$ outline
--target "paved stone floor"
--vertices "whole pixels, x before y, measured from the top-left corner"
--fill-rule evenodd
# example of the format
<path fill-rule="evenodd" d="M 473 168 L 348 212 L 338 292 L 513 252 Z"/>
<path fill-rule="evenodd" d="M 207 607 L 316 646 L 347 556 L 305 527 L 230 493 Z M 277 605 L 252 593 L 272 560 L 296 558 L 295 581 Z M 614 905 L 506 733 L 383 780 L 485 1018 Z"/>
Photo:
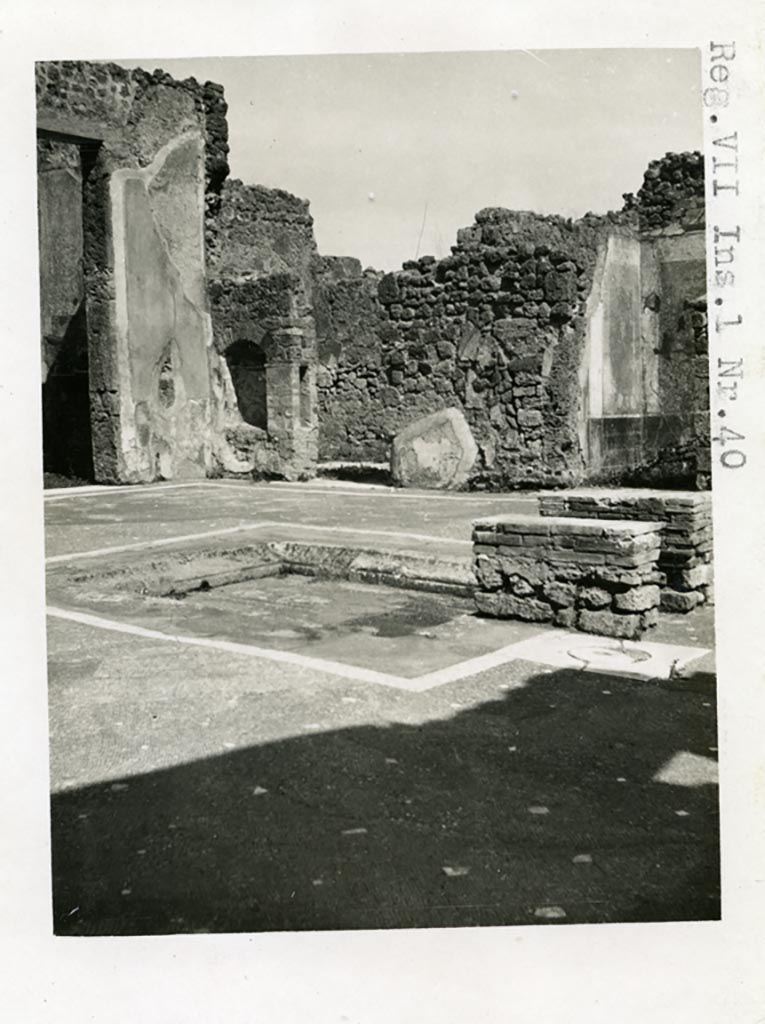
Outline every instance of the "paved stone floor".
<path fill-rule="evenodd" d="M 422 494 L 341 484 L 270 485 L 224 482 L 48 492 L 46 502 L 50 586 L 49 653 L 54 919 L 59 935 L 368 928 L 707 919 L 719 917 L 715 694 L 712 609 L 664 618 L 646 644 L 622 644 L 540 626 L 479 620 L 465 599 L 293 576 L 225 587 L 175 603 L 73 602 L 55 586 L 56 572 L 81 567 L 85 573 L 189 543 L 270 539 L 360 545 L 469 561 L 471 519 L 506 511 L 534 511 L 534 497 Z"/>

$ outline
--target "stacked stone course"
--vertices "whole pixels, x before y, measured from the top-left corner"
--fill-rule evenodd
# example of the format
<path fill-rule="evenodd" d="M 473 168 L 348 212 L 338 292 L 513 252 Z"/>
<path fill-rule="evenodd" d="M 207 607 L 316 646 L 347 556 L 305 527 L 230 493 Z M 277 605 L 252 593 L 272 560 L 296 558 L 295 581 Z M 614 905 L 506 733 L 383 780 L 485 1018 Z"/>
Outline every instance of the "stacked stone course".
<path fill-rule="evenodd" d="M 194 77 L 179 81 L 159 68 L 150 73 L 140 68 L 130 70 L 111 63 L 92 63 L 80 61 L 37 62 L 35 70 L 38 114 L 44 117 L 50 115 L 72 119 L 81 127 L 97 127 L 99 136 L 111 133 L 126 141 L 125 154 L 135 155 L 142 166 L 150 162 L 154 155 L 154 138 L 147 136 L 144 128 L 135 132 L 136 125 L 146 114 L 147 104 L 152 107 L 152 130 L 157 136 L 174 134 L 199 125 L 204 126 L 206 183 L 208 193 L 218 192 L 229 171 L 227 109 L 222 86 L 211 82 L 200 84 Z M 190 101 L 195 116 L 189 117 L 182 96 Z M 125 128 L 134 130 L 129 139 L 124 136 Z"/>
<path fill-rule="evenodd" d="M 484 614 L 553 624 L 586 632 L 627 639 L 636 638 L 657 622 L 660 591 L 656 564 L 660 549 L 660 524 L 652 522 L 601 522 L 577 518 L 512 515 L 477 520 L 473 525 L 474 572 L 479 585 L 474 597 L 478 609 Z"/>
<path fill-rule="evenodd" d="M 625 210 L 637 209 L 641 231 L 661 230 L 671 224 L 679 224 L 685 227 L 693 226 L 704 219 L 704 167 L 703 154 L 698 151 L 678 153 L 668 153 L 662 158 L 652 161 L 645 172 L 643 183 L 636 196 L 628 193 L 624 195 Z"/>
<path fill-rule="evenodd" d="M 583 489 L 570 492 L 540 495 L 539 508 L 542 517 L 587 517 L 593 520 L 651 521 L 661 523 L 661 551 L 659 556 L 657 581 L 661 588 L 661 609 L 674 612 L 689 612 L 698 605 L 713 600 L 713 544 L 711 492 L 655 491 L 624 489 L 608 490 Z"/>
<path fill-rule="evenodd" d="M 308 201 L 281 190 L 257 185 L 247 186 L 237 179 L 226 181 L 221 191 L 216 216 L 207 220 L 207 254 L 208 272 L 212 280 L 258 278 L 271 274 L 290 273 L 300 276 L 306 289 L 310 291 L 312 262 L 316 257 L 316 246 Z"/>

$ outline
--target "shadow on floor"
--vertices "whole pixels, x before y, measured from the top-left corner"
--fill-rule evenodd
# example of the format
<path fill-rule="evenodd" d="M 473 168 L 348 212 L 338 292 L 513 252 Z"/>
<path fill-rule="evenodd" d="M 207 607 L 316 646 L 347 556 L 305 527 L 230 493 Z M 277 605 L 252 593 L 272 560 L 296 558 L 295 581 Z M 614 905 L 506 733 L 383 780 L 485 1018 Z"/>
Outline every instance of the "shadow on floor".
<path fill-rule="evenodd" d="M 715 759 L 714 677 L 702 674 L 665 683 L 562 670 L 534 675 L 526 686 L 447 718 L 419 725 L 364 726 L 301 736 L 56 795 L 52 801 L 55 933 L 101 935 L 161 933 L 417 927 L 715 919 L 720 917 L 717 786 L 659 782 L 653 779 L 680 751 Z"/>

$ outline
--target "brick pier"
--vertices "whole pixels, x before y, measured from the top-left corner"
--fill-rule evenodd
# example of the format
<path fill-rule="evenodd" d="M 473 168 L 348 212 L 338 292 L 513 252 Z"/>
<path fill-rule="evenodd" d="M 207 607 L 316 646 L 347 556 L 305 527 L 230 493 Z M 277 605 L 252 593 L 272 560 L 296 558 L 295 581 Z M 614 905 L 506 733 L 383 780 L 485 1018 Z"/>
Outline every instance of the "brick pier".
<path fill-rule="evenodd" d="M 711 492 L 670 491 L 620 488 L 616 489 L 598 489 L 592 488 L 542 494 L 539 498 L 539 510 L 543 517 L 571 517 L 610 521 L 648 521 L 661 523 L 661 548 L 658 565 L 661 574 L 661 609 L 673 612 L 688 612 L 698 605 L 713 600 L 713 545 Z"/>
<path fill-rule="evenodd" d="M 515 515 L 484 518 L 473 523 L 474 569 L 478 584 L 474 599 L 479 610 L 487 615 L 543 622 L 613 637 L 636 638 L 657 622 L 662 578 L 656 567 L 661 545 L 661 523 L 612 520 L 607 522 L 569 517 Z"/>

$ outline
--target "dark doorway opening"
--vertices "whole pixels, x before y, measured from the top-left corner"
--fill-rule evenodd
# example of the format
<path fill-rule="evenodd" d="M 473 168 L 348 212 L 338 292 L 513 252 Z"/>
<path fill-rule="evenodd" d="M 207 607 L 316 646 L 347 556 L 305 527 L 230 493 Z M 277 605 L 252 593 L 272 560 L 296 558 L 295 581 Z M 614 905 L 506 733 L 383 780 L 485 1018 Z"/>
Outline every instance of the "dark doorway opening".
<path fill-rule="evenodd" d="M 46 487 L 95 482 L 95 473 L 91 416 L 89 350 L 86 287 L 86 187 L 99 150 L 99 140 L 38 128 L 37 162 L 41 332 L 43 460 Z M 94 220 L 102 231 L 103 215 L 97 214 Z"/>
<path fill-rule="evenodd" d="M 245 422 L 260 429 L 267 430 L 268 416 L 266 362 L 265 354 L 259 345 L 249 340 L 240 340 L 235 342 L 226 350 L 225 355 L 235 392 L 240 413 Z"/>
<path fill-rule="evenodd" d="M 94 480 L 90 407 L 87 320 L 84 299 L 68 325 L 42 388 L 43 426 L 43 472 L 90 482 Z"/>

